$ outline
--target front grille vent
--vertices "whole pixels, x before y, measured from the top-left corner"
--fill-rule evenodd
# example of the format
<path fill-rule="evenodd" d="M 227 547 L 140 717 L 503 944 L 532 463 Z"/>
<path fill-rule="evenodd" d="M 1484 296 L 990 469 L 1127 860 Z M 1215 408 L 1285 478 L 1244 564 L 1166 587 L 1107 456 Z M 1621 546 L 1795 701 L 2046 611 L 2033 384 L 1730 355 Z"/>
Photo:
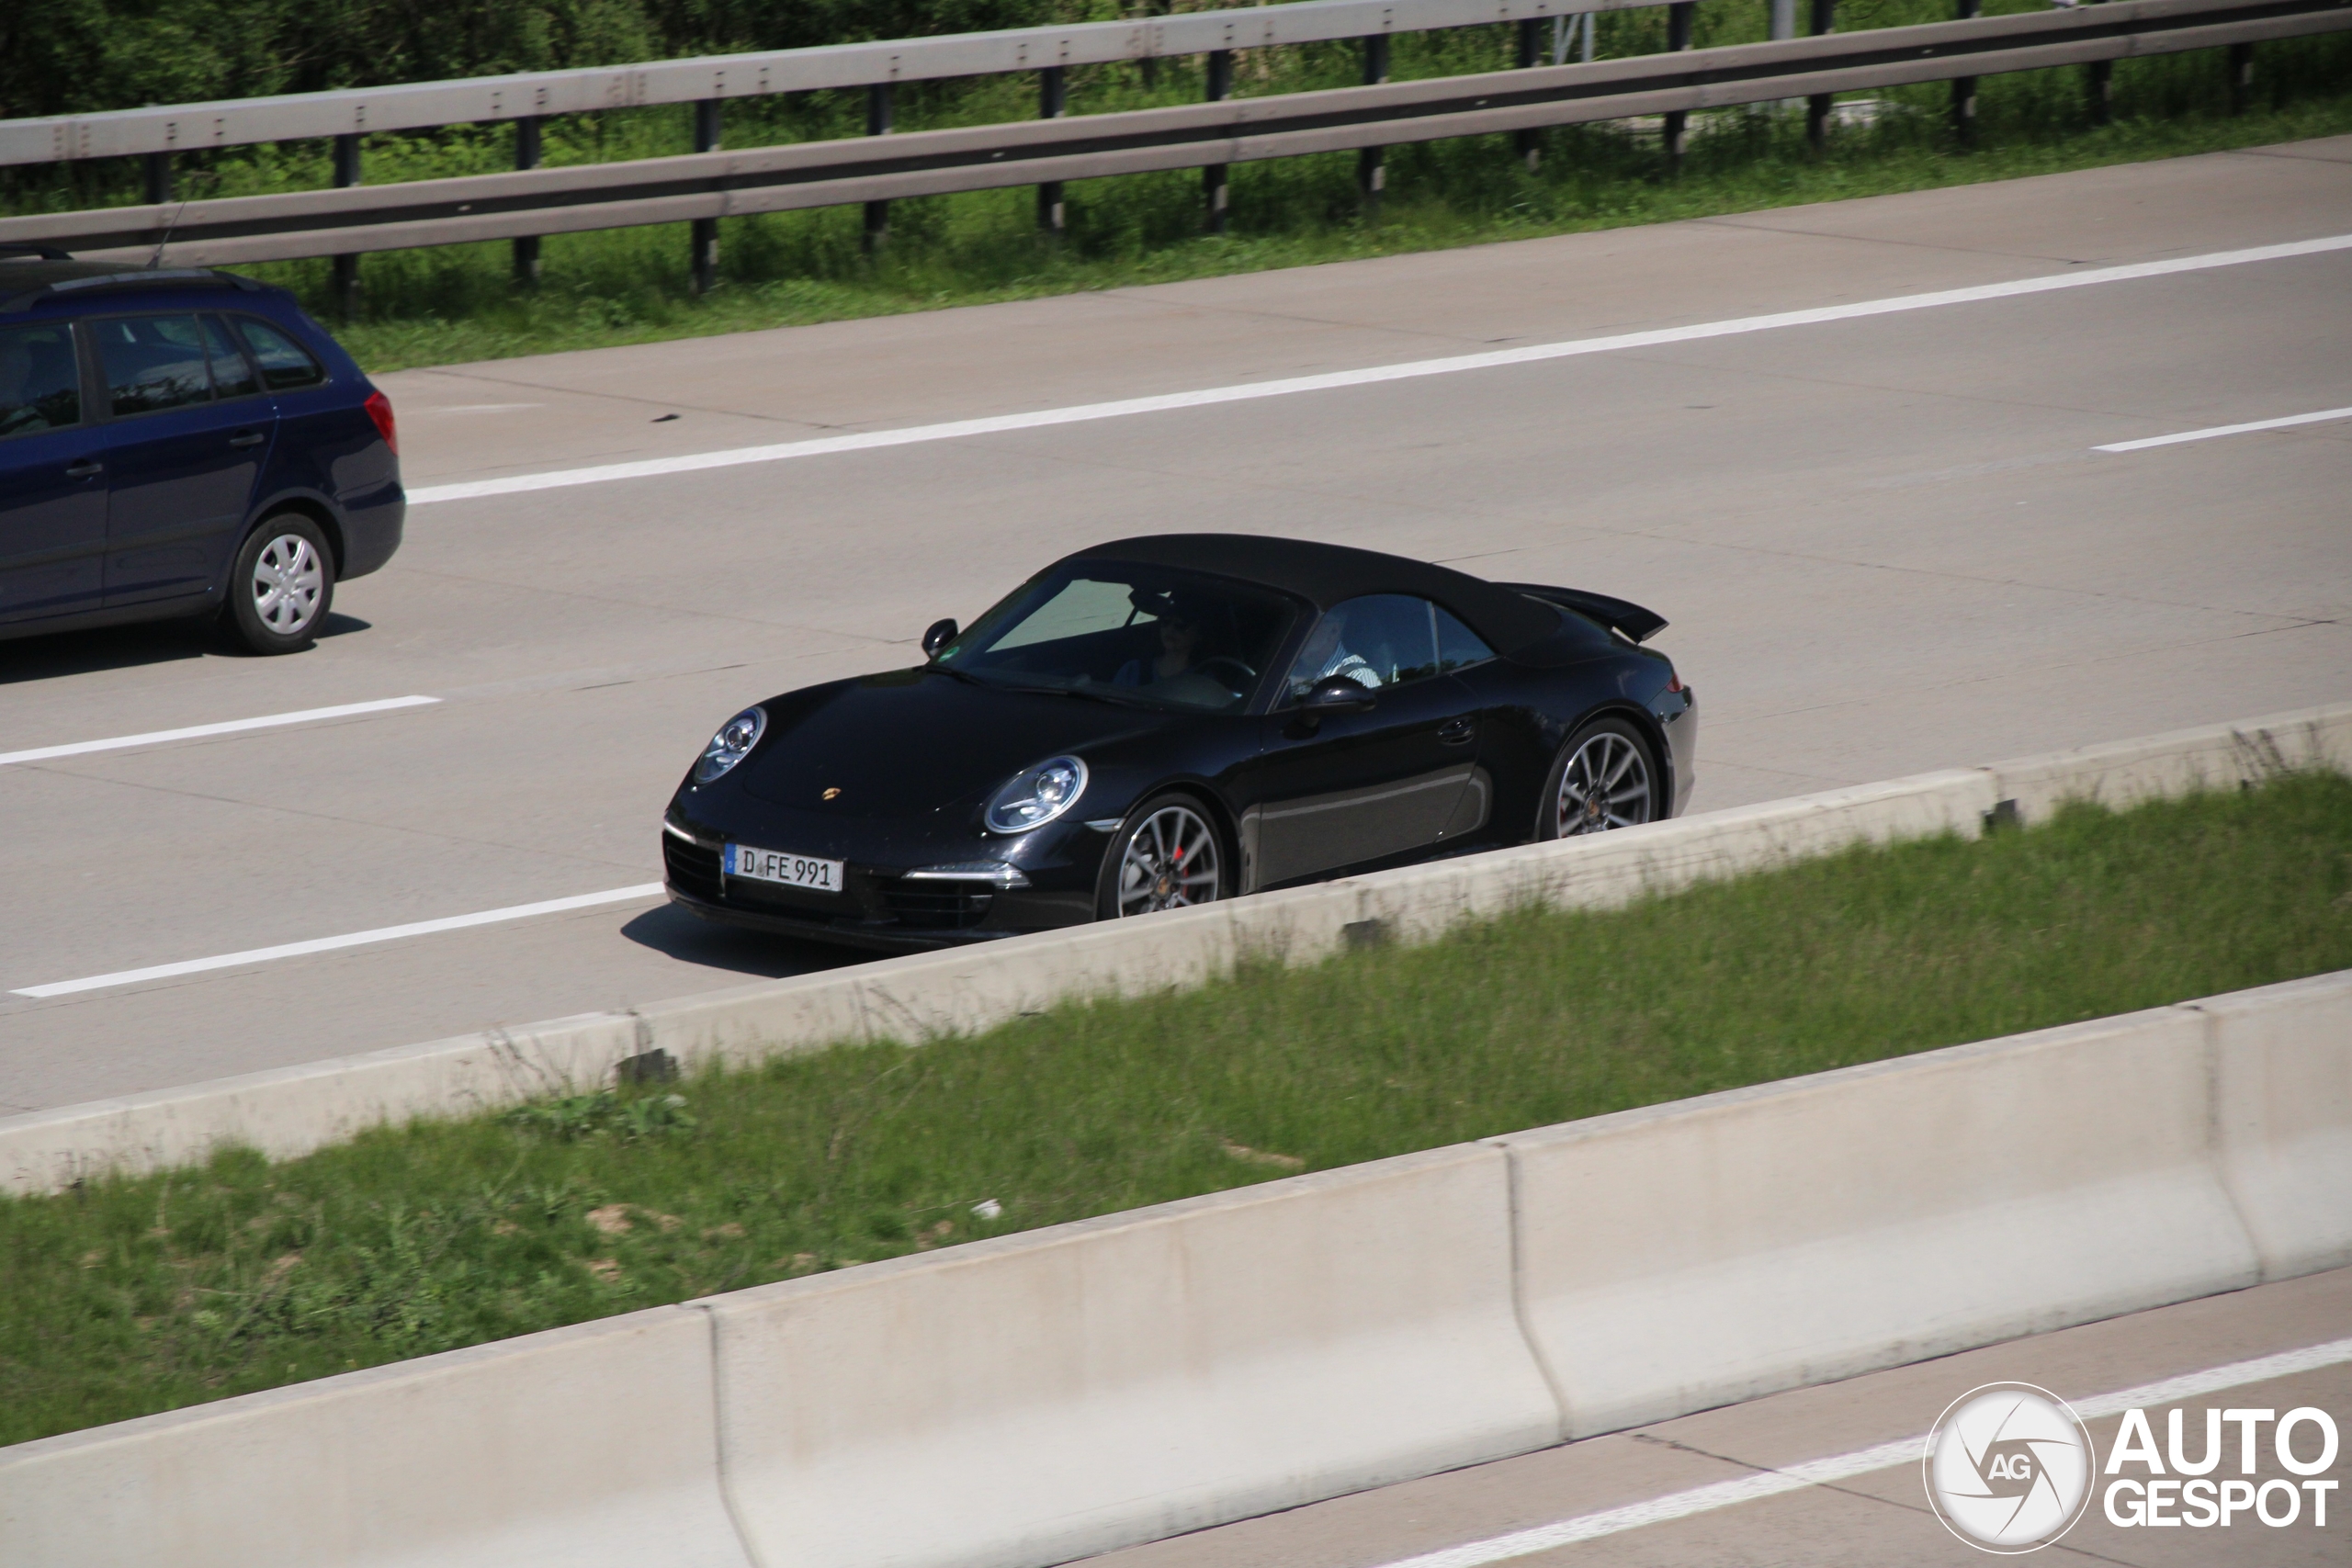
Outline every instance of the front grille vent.
<path fill-rule="evenodd" d="M 666 880 L 680 891 L 695 897 L 715 901 L 724 898 L 719 852 L 714 849 L 683 840 L 665 831 L 662 837 Z"/>
<path fill-rule="evenodd" d="M 882 896 L 886 907 L 898 924 L 918 930 L 967 930 L 983 921 L 993 900 L 993 893 L 979 886 L 960 886 L 952 883 L 883 884 Z"/>

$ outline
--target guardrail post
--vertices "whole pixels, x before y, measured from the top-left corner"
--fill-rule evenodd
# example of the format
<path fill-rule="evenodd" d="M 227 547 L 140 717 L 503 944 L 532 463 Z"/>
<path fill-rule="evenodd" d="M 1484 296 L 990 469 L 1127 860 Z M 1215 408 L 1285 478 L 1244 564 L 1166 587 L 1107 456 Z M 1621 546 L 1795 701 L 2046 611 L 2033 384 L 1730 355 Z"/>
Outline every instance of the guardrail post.
<path fill-rule="evenodd" d="M 2254 50 L 2251 43 L 2240 43 L 2229 46 L 2227 61 L 2230 114 L 2243 115 L 2250 106 L 2253 84 Z"/>
<path fill-rule="evenodd" d="M 331 289 L 336 310 L 346 320 L 356 313 L 359 288 L 359 256 L 355 254 L 336 254 L 332 261 Z M 345 133 L 334 138 L 333 183 L 337 189 L 361 185 L 360 135 Z"/>
<path fill-rule="evenodd" d="M 1159 46 L 1159 39 L 1155 33 L 1151 46 L 1155 52 L 1145 54 L 1138 62 L 1141 85 L 1148 90 L 1157 88 L 1159 59 L 1156 51 Z M 1143 6 L 1143 15 L 1148 17 L 1169 15 L 1172 7 L 1169 0 L 1148 0 Z"/>
<path fill-rule="evenodd" d="M 893 112 L 893 85 L 888 82 L 869 85 L 867 92 L 866 133 L 870 136 L 889 134 L 892 129 Z M 887 242 L 888 204 L 887 200 L 865 202 L 862 249 L 869 256 L 878 252 Z"/>
<path fill-rule="evenodd" d="M 2112 116 L 2112 81 L 2113 62 L 2110 59 L 2090 62 L 2085 68 L 2086 118 L 2093 126 L 2105 126 L 2110 123 Z M 2089 0 L 2098 5 L 2102 0 Z"/>
<path fill-rule="evenodd" d="M 1217 164 L 1204 166 L 1203 175 L 1205 231 L 1213 235 L 1226 232 L 1228 200 L 1228 165 Z M 1233 58 L 1231 51 L 1220 50 L 1207 53 L 1204 76 L 1204 101 L 1220 102 L 1231 96 L 1233 78 Z"/>
<path fill-rule="evenodd" d="M 687 239 L 687 285 L 698 294 L 707 294 L 719 285 L 719 221 L 716 219 L 694 219 L 694 230 Z M 694 103 L 694 152 L 717 153 L 719 149 L 719 98 L 697 98 Z"/>
<path fill-rule="evenodd" d="M 1691 50 L 1696 0 L 1677 0 L 1668 6 L 1667 52 L 1679 52 Z M 1663 116 L 1662 144 L 1669 173 L 1678 173 L 1682 160 L 1688 116 L 1685 110 L 1668 110 Z"/>
<path fill-rule="evenodd" d="M 717 284 L 718 226 L 716 218 L 692 220 L 690 236 L 690 288 L 696 296 L 709 292 Z M 721 143 L 721 99 L 707 98 L 695 101 L 693 130 L 694 151 L 698 153 L 718 151 Z"/>
<path fill-rule="evenodd" d="M 1955 140 L 1962 148 L 1973 148 L 1975 144 L 1977 97 L 1977 77 L 1956 77 L 1951 84 L 1951 128 Z M 1972 19 L 1980 16 L 1982 0 L 1956 0 L 1955 19 Z"/>
<path fill-rule="evenodd" d="M 1521 18 L 1517 24 L 1515 66 L 1520 69 L 1532 68 L 1542 62 L 1542 17 Z M 1514 147 L 1528 172 L 1532 174 L 1539 169 L 1541 155 L 1541 131 L 1531 129 L 1514 133 Z"/>
<path fill-rule="evenodd" d="M 538 235 L 514 238 L 512 243 L 514 281 L 518 287 L 536 288 L 541 277 L 541 243 Z M 515 120 L 514 166 L 518 171 L 539 167 L 543 152 L 540 117 L 526 116 Z"/>
<path fill-rule="evenodd" d="M 1050 181 L 1037 186 L 1037 217 L 1040 229 L 1049 236 L 1059 238 L 1065 233 L 1066 214 L 1063 182 Z M 1067 113 L 1065 69 L 1057 65 L 1041 68 L 1039 72 L 1039 118 L 1046 119 L 1063 118 Z"/>
<path fill-rule="evenodd" d="M 1385 186 L 1385 148 L 1368 147 L 1359 150 L 1358 182 L 1363 213 L 1368 216 L 1377 213 Z M 1362 80 L 1366 86 L 1385 83 L 1389 73 L 1389 39 L 1385 33 L 1365 36 L 1362 40 Z"/>
<path fill-rule="evenodd" d="M 172 199 L 173 181 L 172 155 L 168 152 L 150 152 L 142 157 L 146 205 L 158 206 L 167 203 Z"/>
<path fill-rule="evenodd" d="M 1832 94 L 1816 94 L 1807 97 L 1807 144 L 1816 154 L 1825 149 L 1833 101 Z M 1810 16 L 1810 29 L 1813 36 L 1826 36 L 1834 30 L 1835 0 L 1811 0 Z"/>

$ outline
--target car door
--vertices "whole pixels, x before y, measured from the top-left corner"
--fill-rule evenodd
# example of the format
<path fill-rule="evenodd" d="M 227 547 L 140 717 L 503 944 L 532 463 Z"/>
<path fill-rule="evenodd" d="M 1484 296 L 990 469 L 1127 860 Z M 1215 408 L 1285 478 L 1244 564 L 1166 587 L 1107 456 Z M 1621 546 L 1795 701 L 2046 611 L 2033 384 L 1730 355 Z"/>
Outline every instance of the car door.
<path fill-rule="evenodd" d="M 100 602 L 107 509 L 102 434 L 85 398 L 74 332 L 70 322 L 0 325 L 0 622 L 31 619 L 95 608 Z"/>
<path fill-rule="evenodd" d="M 1443 606 L 1431 606 L 1440 671 L 1460 682 L 1464 689 L 1466 711 L 1475 727 L 1476 764 L 1440 837 L 1448 844 L 1476 836 L 1489 828 L 1498 797 L 1496 774 L 1509 776 L 1517 761 L 1508 741 L 1510 725 L 1497 722 L 1514 695 L 1500 678 L 1505 669 L 1486 641 Z"/>
<path fill-rule="evenodd" d="M 1244 832 L 1252 886 L 1264 886 L 1430 847 L 1439 840 L 1475 768 L 1476 731 L 1472 695 L 1461 681 L 1439 669 L 1430 602 L 1411 595 L 1368 595 L 1335 606 L 1317 623 L 1286 676 L 1274 711 L 1267 716 Z M 1338 674 L 1365 687 L 1372 705 L 1363 711 L 1305 714 L 1297 702 L 1318 682 Z"/>
<path fill-rule="evenodd" d="M 199 593 L 218 581 L 248 513 L 276 423 L 275 409 L 252 366 L 214 319 L 189 312 L 103 318 L 90 322 L 108 402 L 106 458 L 108 484 L 104 603 L 112 606 Z"/>
<path fill-rule="evenodd" d="M 274 405 L 278 423 L 275 449 L 282 461 L 291 461 L 305 481 L 340 495 L 359 482 L 360 468 L 350 460 L 380 440 L 377 428 L 361 408 L 361 391 L 335 382 L 315 355 L 284 327 L 245 313 L 227 319 L 258 368 L 263 389 Z"/>

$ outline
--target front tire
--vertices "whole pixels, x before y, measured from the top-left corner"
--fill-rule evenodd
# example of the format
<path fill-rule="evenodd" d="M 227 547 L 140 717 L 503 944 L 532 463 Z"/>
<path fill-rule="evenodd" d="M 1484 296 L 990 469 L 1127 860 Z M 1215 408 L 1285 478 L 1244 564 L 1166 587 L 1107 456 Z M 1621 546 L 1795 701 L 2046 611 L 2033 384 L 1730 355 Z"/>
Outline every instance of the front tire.
<path fill-rule="evenodd" d="M 1657 816 L 1656 773 L 1647 741 L 1631 723 L 1620 718 L 1601 718 L 1577 730 L 1563 747 L 1550 772 L 1535 831 L 1539 840 L 1580 836 L 1647 823 Z"/>
<path fill-rule="evenodd" d="M 226 630 L 247 649 L 260 655 L 287 654 L 310 647 L 331 608 L 334 585 L 333 558 L 322 528 L 309 517 L 297 513 L 280 513 L 263 521 L 240 547 L 232 567 L 221 620 Z"/>
<path fill-rule="evenodd" d="M 1205 807 L 1191 795 L 1171 792 L 1154 795 L 1132 811 L 1117 829 L 1106 855 L 1098 890 L 1098 918 L 1107 919 L 1208 903 L 1233 896 L 1224 843 Z"/>

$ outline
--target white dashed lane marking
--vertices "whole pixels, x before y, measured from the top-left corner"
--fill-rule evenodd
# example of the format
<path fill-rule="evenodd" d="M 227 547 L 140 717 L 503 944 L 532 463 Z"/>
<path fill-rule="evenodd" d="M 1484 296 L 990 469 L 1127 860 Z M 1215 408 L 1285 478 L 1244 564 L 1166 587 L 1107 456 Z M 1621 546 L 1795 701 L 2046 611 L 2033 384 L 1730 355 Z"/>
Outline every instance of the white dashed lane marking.
<path fill-rule="evenodd" d="M 407 696 L 289 712 L 274 715 L 37 748 L 0 753 L 0 766 L 38 761 L 97 752 L 143 747 L 187 739 L 220 736 L 437 704 L 440 698 L 424 695 Z"/>

